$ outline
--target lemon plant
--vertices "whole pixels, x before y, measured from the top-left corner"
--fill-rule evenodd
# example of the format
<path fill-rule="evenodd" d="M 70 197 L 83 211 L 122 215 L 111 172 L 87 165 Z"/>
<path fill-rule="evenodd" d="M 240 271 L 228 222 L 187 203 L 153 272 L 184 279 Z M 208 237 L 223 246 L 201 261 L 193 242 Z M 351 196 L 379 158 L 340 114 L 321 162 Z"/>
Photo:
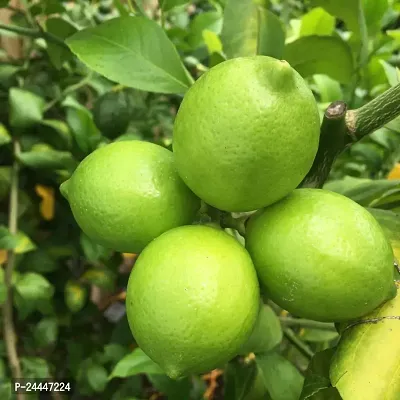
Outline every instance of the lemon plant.
<path fill-rule="evenodd" d="M 9 22 L 0 24 L 4 52 L 0 68 L 0 215 L 0 278 L 1 326 L 0 398 L 24 400 L 25 394 L 11 394 L 11 379 L 21 377 L 71 381 L 72 386 L 67 398 L 126 400 L 131 399 L 288 400 L 311 399 L 397 399 L 399 383 L 397 369 L 399 346 L 395 336 L 398 322 L 398 267 L 396 261 L 400 257 L 399 180 L 393 179 L 400 157 L 400 87 L 398 83 L 398 32 L 399 6 L 395 0 L 324 1 L 180 0 L 23 1 L 20 6 L 0 0 L 0 10 L 12 14 Z"/>

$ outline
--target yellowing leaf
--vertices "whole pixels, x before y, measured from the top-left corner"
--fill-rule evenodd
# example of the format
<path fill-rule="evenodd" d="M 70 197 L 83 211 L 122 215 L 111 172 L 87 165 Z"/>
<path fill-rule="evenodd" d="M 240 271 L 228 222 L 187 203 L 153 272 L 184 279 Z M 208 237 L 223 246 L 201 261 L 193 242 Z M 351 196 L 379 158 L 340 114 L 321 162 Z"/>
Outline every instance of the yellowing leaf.
<path fill-rule="evenodd" d="M 387 179 L 392 180 L 396 180 L 400 179 L 400 163 L 397 163 L 389 174 L 387 178 Z"/>
<path fill-rule="evenodd" d="M 84 306 L 86 302 L 87 296 L 88 295 L 87 288 L 78 282 L 68 281 L 66 284 L 65 289 L 64 296 L 67 307 L 73 312 L 77 312 L 81 310 Z"/>
<path fill-rule="evenodd" d="M 53 188 L 41 185 L 36 185 L 35 188 L 36 193 L 40 196 L 42 200 L 40 206 L 40 212 L 43 218 L 48 221 L 53 219 L 54 217 L 54 190 Z"/>
<path fill-rule="evenodd" d="M 395 299 L 387 302 L 369 315 L 361 319 L 366 322 L 349 325 L 344 331 L 340 342 L 333 358 L 330 370 L 330 377 L 332 385 L 336 387 L 343 399 L 360 400 L 398 400 L 400 391 L 400 295 L 400 289 Z M 400 287 L 400 281 L 396 286 Z"/>
<path fill-rule="evenodd" d="M 18 232 L 15 236 L 18 243 L 14 249 L 14 250 L 16 254 L 21 254 L 26 253 L 35 249 L 36 249 L 36 246 L 27 235 L 22 232 Z"/>

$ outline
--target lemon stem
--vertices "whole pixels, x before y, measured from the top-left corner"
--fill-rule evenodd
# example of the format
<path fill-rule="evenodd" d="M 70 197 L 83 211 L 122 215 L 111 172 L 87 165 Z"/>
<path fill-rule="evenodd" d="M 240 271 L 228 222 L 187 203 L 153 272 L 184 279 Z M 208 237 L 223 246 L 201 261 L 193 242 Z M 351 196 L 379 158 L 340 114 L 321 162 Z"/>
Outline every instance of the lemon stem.
<path fill-rule="evenodd" d="M 288 328 L 283 328 L 283 333 L 286 339 L 304 355 L 307 359 L 311 360 L 314 355 L 314 353 L 303 341 L 299 339 L 293 330 L 292 330 Z"/>
<path fill-rule="evenodd" d="M 329 175 L 332 166 L 335 159 L 344 149 L 360 140 L 367 135 L 372 133 L 385 125 L 400 115 L 400 84 L 386 91 L 368 103 L 357 109 L 353 110 L 347 110 L 347 106 L 345 102 L 341 101 L 337 101 L 331 104 L 327 109 L 321 126 L 320 143 L 318 151 L 311 169 L 299 187 L 311 187 L 318 188 L 322 187 Z"/>
<path fill-rule="evenodd" d="M 303 328 L 316 329 L 320 330 L 336 332 L 336 330 L 333 324 L 329 323 L 321 322 L 307 319 L 299 318 L 283 317 L 279 317 L 280 322 L 285 326 L 295 326 Z"/>
<path fill-rule="evenodd" d="M 13 319 L 13 304 L 12 279 L 15 263 L 15 249 L 10 249 L 7 253 L 7 263 L 5 268 L 4 281 L 6 288 L 6 298 L 3 307 L 3 315 L 4 337 L 7 355 L 13 379 L 19 379 L 22 377 L 20 363 L 17 352 L 16 337 L 15 329 Z M 17 160 L 20 149 L 19 141 L 15 140 L 13 141 L 14 159 L 11 175 L 11 183 L 9 207 L 9 231 L 11 235 L 15 235 L 18 230 L 18 197 L 19 175 L 19 164 Z M 20 393 L 16 395 L 18 400 L 23 400 L 25 397 Z"/>

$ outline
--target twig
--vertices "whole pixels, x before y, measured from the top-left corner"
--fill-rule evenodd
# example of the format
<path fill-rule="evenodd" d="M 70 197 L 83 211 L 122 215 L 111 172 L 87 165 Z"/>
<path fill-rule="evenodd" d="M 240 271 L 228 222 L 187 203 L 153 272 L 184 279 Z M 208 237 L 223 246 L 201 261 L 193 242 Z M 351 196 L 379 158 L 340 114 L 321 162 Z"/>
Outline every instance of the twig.
<path fill-rule="evenodd" d="M 283 317 L 279 317 L 280 322 L 284 325 L 289 326 L 298 326 L 304 328 L 323 330 L 336 332 L 336 331 L 335 327 L 331 324 L 317 321 L 299 318 Z"/>
<path fill-rule="evenodd" d="M 17 34 L 34 38 L 42 38 L 47 41 L 58 45 L 66 49 L 69 49 L 67 45 L 64 42 L 64 41 L 48 32 L 38 29 L 26 28 L 12 25 L 0 24 L 0 30 L 6 30 Z"/>
<path fill-rule="evenodd" d="M 314 187 L 318 188 L 322 187 L 328 177 L 332 166 L 335 159 L 345 148 L 358 141 L 385 125 L 400 115 L 400 83 L 380 95 L 370 102 L 358 109 L 347 111 L 347 107 L 345 103 L 340 101 L 332 103 L 325 112 L 324 119 L 321 127 L 320 142 L 318 151 L 311 169 L 299 187 Z"/>
<path fill-rule="evenodd" d="M 20 364 L 17 352 L 15 326 L 14 328 L 13 315 L 13 304 L 12 281 L 13 272 L 15 264 L 15 251 L 12 249 L 8 251 L 7 262 L 5 270 L 5 283 L 7 294 L 5 302 L 3 306 L 3 315 L 4 337 L 7 355 L 13 379 L 18 379 L 22 377 Z M 9 230 L 10 234 L 15 235 L 18 229 L 17 223 L 18 217 L 18 197 L 19 175 L 19 165 L 17 159 L 17 157 L 20 151 L 20 146 L 18 141 L 14 139 L 14 162 L 12 167 L 9 212 Z M 17 394 L 18 400 L 23 400 L 25 397 L 21 394 Z"/>
<path fill-rule="evenodd" d="M 93 72 L 88 72 L 90 73 L 81 80 L 75 84 L 69 86 L 63 90 L 61 94 L 47 104 L 45 105 L 44 110 L 46 112 L 56 104 L 60 101 L 62 101 L 67 95 L 76 91 L 83 87 L 91 80 L 93 76 Z"/>
<path fill-rule="evenodd" d="M 311 360 L 311 359 L 314 355 L 314 353 L 305 343 L 301 341 L 291 329 L 287 328 L 286 327 L 283 331 L 284 335 L 292 345 L 294 345 L 307 359 Z"/>

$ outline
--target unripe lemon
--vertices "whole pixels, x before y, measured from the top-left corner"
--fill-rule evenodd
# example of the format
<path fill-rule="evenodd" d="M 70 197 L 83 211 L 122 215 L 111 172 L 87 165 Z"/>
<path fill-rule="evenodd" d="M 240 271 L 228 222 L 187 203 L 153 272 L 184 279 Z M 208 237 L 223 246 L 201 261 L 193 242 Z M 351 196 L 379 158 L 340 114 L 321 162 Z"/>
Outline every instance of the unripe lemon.
<path fill-rule="evenodd" d="M 173 147 L 179 174 L 193 192 L 210 205 L 226 211 L 252 211 L 271 204 L 282 198 L 298 186 L 311 167 L 318 148 L 320 120 L 318 109 L 312 93 L 302 78 L 287 62 L 264 56 L 236 58 L 219 64 L 201 76 L 187 92 L 180 107 L 174 124 Z"/>
<path fill-rule="evenodd" d="M 333 192 L 316 189 L 297 189 L 281 201 L 257 213 L 251 218 L 247 227 L 247 235 L 246 246 L 250 253 L 261 281 L 267 290 L 271 300 L 294 315 L 321 321 L 340 321 L 353 319 L 369 313 L 382 303 L 394 296 L 396 292 L 394 281 L 393 252 L 390 244 L 379 224 L 367 210 L 348 198 Z"/>
<path fill-rule="evenodd" d="M 75 219 L 83 231 L 96 242 L 117 251 L 132 253 L 138 253 L 153 239 L 169 229 L 192 222 L 200 205 L 200 200 L 190 191 L 177 174 L 172 153 L 163 147 L 148 142 L 134 141 L 124 141 L 110 144 L 98 149 L 85 158 L 75 171 L 70 179 L 61 185 L 60 190 L 69 202 Z"/>
<path fill-rule="evenodd" d="M 259 289 L 256 273 L 251 259 L 244 247 L 226 232 L 208 226 L 192 225 L 173 229 L 163 234 L 150 243 L 140 255 L 132 271 L 128 282 L 126 303 L 128 320 L 135 339 L 142 350 L 165 370 L 166 374 L 172 378 L 177 378 L 194 373 L 202 373 L 219 367 L 233 358 L 252 332 L 257 317 L 259 306 Z"/>

